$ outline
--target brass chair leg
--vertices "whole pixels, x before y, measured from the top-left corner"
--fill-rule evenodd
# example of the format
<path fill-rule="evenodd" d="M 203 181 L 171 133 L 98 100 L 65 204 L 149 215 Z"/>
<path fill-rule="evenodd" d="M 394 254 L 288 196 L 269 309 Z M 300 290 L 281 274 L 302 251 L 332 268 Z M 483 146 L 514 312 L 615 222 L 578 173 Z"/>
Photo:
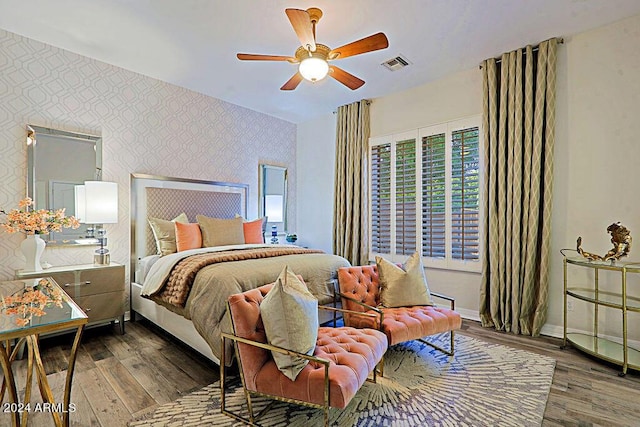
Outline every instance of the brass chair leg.
<path fill-rule="evenodd" d="M 221 392 L 220 399 L 221 412 L 224 413 L 226 412 L 225 406 L 226 402 L 225 397 L 225 383 L 226 379 L 225 374 L 225 361 L 226 357 L 225 346 L 225 339 L 223 336 L 221 339 L 221 350 L 220 373 L 220 388 Z"/>
<path fill-rule="evenodd" d="M 369 382 L 373 383 L 377 383 L 377 378 L 379 366 L 379 364 L 375 366 L 372 372 L 372 378 L 367 377 L 366 381 Z"/>
<path fill-rule="evenodd" d="M 426 340 L 421 338 L 417 340 L 419 341 L 430 346 L 435 349 L 449 356 L 454 356 L 454 331 L 452 330 L 448 333 L 450 333 L 450 349 L 449 351 L 441 347 Z"/>
<path fill-rule="evenodd" d="M 244 386 L 244 381 L 241 379 L 243 390 L 245 394 L 249 415 L 249 420 L 240 415 L 232 412 L 226 409 L 226 373 L 225 369 L 226 351 L 226 340 L 224 336 L 221 339 L 221 344 L 220 377 L 220 385 L 221 389 L 220 402 L 220 409 L 222 413 L 248 425 L 255 426 L 255 419 L 250 395 L 248 391 Z M 242 369 L 240 365 L 239 369 Z M 271 405 L 268 405 L 266 409 Z"/>
<path fill-rule="evenodd" d="M 249 418 L 252 425 L 255 424 L 255 419 L 254 415 L 252 402 L 250 394 L 248 390 L 244 387 L 243 387 L 247 402 L 248 409 L 249 413 Z"/>
<path fill-rule="evenodd" d="M 326 406 L 324 409 L 324 425 L 325 427 L 329 427 L 329 410 Z"/>

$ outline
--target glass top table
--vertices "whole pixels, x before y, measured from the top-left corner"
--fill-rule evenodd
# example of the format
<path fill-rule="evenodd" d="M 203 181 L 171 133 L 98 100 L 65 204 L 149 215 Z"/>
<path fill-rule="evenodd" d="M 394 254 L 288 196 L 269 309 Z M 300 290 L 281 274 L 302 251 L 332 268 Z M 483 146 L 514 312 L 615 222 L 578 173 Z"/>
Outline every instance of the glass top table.
<path fill-rule="evenodd" d="M 5 380 L 0 391 L 1 396 L 8 390 L 9 402 L 15 404 L 8 407 L 17 409 L 10 413 L 13 426 L 26 426 L 28 421 L 31 387 L 34 371 L 44 403 L 50 403 L 51 413 L 55 426 L 69 426 L 69 403 L 73 373 L 77 351 L 84 326 L 88 320 L 87 316 L 53 279 L 45 277 L 43 278 L 0 282 L 0 360 Z M 40 354 L 38 339 L 39 334 L 75 330 L 75 337 L 69 358 L 69 363 L 66 376 L 63 405 L 56 405 L 46 375 Z M 28 358 L 24 399 L 19 399 L 12 368 L 12 364 L 24 346 L 26 346 Z"/>
<path fill-rule="evenodd" d="M 60 329 L 66 329 L 87 318 L 86 314 L 80 308 L 62 289 L 52 278 L 38 278 L 3 282 L 0 286 L 0 340 L 13 339 L 14 335 L 35 334 L 46 332 L 51 328 Z M 8 310 L 7 301 L 13 302 L 11 305 L 14 310 Z M 40 303 L 42 312 L 37 311 Z M 58 328 L 61 324 L 63 328 Z"/>

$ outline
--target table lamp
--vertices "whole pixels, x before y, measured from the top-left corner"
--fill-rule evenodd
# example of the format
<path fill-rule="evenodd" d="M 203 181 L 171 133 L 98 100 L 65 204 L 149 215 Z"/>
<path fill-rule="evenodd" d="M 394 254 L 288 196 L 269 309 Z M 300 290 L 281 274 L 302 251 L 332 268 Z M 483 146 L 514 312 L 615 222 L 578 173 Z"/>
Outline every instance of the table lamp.
<path fill-rule="evenodd" d="M 113 224 L 118 222 L 118 192 L 117 183 L 113 182 L 99 181 L 84 181 L 85 215 L 84 222 L 90 224 Z M 104 226 L 97 230 L 97 235 L 100 248 L 95 251 L 94 258 L 94 264 L 99 265 L 108 265 L 110 262 L 110 256 L 109 251 L 106 247 L 107 243 L 106 232 Z"/>

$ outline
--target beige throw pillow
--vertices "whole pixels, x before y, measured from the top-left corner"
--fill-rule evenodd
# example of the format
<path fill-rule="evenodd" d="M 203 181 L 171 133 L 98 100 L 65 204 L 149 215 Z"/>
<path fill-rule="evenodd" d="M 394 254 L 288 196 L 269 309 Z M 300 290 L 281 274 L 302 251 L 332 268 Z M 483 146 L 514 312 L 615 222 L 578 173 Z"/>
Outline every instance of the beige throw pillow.
<path fill-rule="evenodd" d="M 277 280 L 260 305 L 261 314 L 268 342 L 273 345 L 310 355 L 314 353 L 319 325 L 318 320 L 318 301 L 308 290 L 305 284 L 290 270 L 285 266 Z M 294 381 L 302 369 L 308 364 L 308 360 L 272 351 L 272 355 L 279 370 L 290 379 Z"/>
<path fill-rule="evenodd" d="M 227 219 L 213 218 L 197 214 L 196 219 L 200 226 L 202 233 L 203 247 L 211 247 L 229 245 L 244 244 L 244 235 L 243 218 L 239 217 L 231 219 Z"/>
<path fill-rule="evenodd" d="M 401 307 L 421 305 L 434 305 L 428 287 L 420 254 L 417 252 L 407 259 L 403 269 L 381 257 L 377 256 L 376 261 L 380 283 L 381 291 L 380 299 L 383 306 L 388 307 Z"/>
<path fill-rule="evenodd" d="M 185 223 L 189 222 L 187 215 L 182 213 L 172 220 L 168 220 L 157 218 L 149 217 L 148 221 L 151 227 L 155 240 L 158 254 L 162 256 L 174 253 L 177 251 L 176 245 L 175 222 Z"/>

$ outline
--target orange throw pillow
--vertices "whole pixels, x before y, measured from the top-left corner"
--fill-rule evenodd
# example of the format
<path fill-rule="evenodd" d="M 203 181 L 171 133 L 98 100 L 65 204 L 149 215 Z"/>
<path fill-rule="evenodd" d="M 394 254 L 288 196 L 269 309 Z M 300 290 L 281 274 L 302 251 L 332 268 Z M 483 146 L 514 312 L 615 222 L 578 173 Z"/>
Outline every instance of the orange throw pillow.
<path fill-rule="evenodd" d="M 199 224 L 197 223 L 182 223 L 176 222 L 175 224 L 176 244 L 178 253 L 179 252 L 191 249 L 202 248 L 202 236 Z"/>
<path fill-rule="evenodd" d="M 250 222 L 243 222 L 244 234 L 244 239 L 246 244 L 259 244 L 264 243 L 263 237 L 263 233 L 262 229 L 263 217 L 258 219 Z"/>

